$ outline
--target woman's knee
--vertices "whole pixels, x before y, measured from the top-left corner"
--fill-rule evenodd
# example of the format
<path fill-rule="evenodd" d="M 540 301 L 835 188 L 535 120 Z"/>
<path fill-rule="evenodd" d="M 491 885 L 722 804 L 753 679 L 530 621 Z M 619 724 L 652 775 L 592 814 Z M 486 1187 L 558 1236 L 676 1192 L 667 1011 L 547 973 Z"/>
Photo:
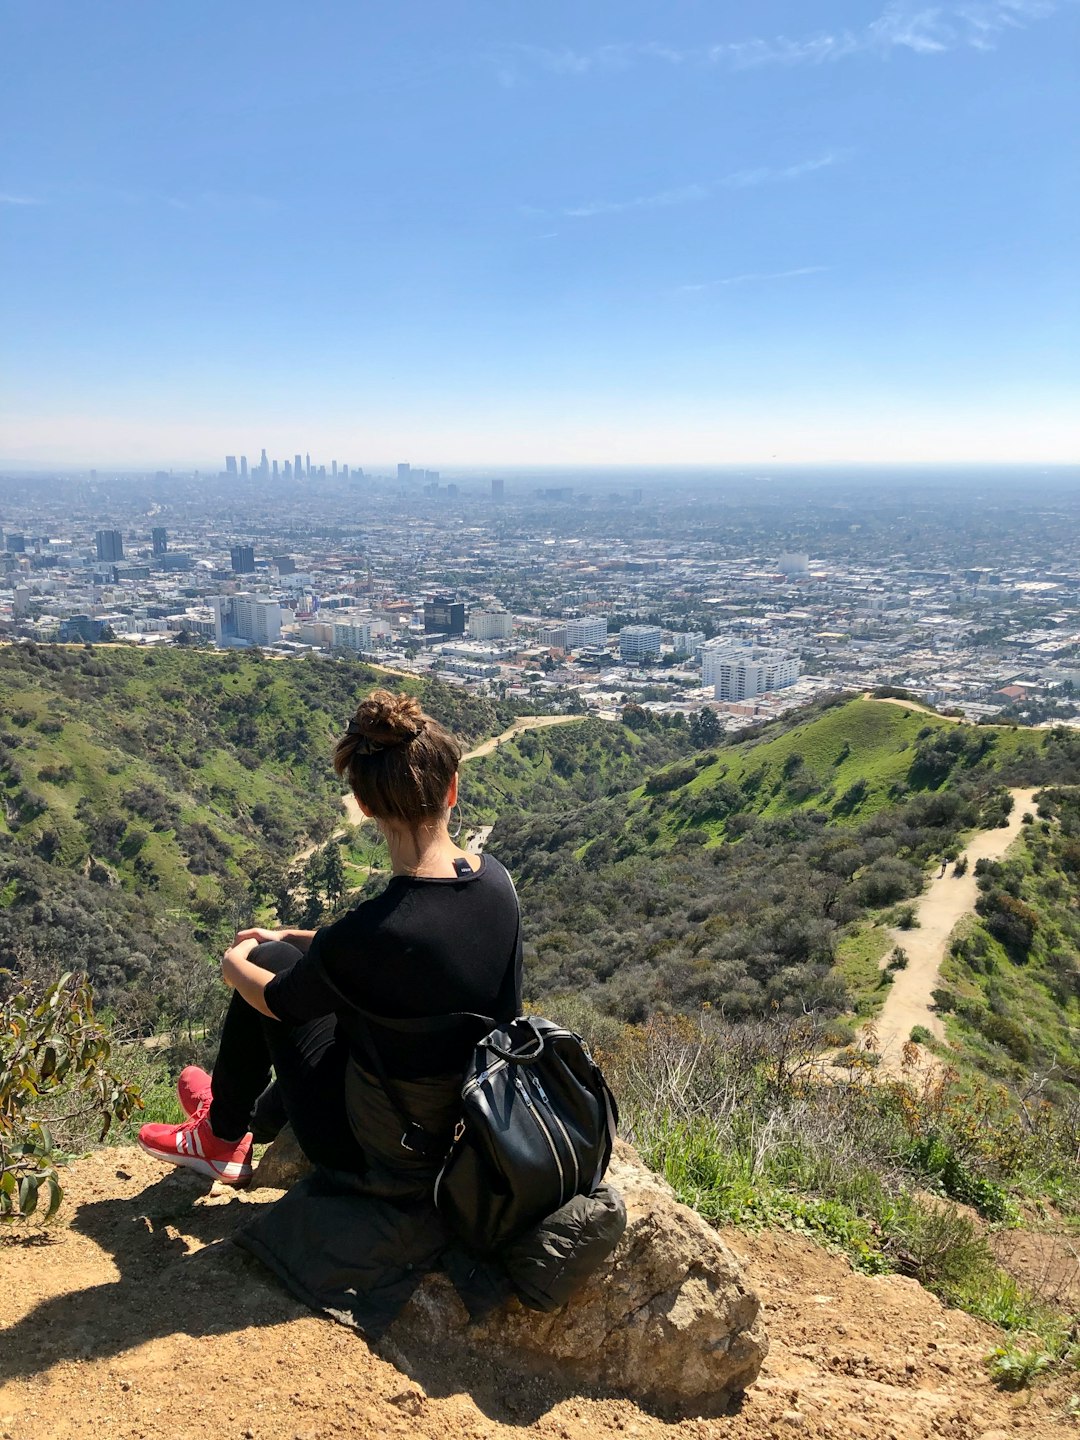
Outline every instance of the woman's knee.
<path fill-rule="evenodd" d="M 286 941 L 275 940 L 262 942 L 254 948 L 249 957 L 250 961 L 261 968 L 276 974 L 289 969 L 302 957 L 302 952 L 294 945 Z"/>

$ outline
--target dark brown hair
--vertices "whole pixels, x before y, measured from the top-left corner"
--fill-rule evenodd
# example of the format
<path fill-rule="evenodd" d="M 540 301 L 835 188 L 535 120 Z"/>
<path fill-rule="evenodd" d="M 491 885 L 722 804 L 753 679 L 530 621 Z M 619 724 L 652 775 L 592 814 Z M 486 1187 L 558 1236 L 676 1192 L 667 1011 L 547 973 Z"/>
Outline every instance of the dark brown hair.
<path fill-rule="evenodd" d="M 377 689 L 362 700 L 335 748 L 333 762 L 336 773 L 347 781 L 358 801 L 377 818 L 416 827 L 444 810 L 447 793 L 460 762 L 463 747 L 435 720 L 424 713 L 418 701 L 411 695 Z"/>

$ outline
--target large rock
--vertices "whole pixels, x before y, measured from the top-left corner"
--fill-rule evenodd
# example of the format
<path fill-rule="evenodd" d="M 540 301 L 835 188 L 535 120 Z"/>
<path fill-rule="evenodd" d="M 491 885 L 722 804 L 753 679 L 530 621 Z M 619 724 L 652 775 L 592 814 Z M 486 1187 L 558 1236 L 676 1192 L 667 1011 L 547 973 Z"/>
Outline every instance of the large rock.
<path fill-rule="evenodd" d="M 677 1200 L 668 1184 L 649 1170 L 631 1147 L 618 1141 L 608 1177 L 626 1200 L 628 1227 L 614 1254 L 564 1309 L 553 1314 L 536 1314 L 512 1299 L 483 1321 L 470 1325 L 463 1305 L 445 1275 L 429 1275 L 388 1333 L 387 1353 L 412 1374 L 423 1372 L 423 1356 L 454 1343 L 549 1377 L 601 1388 L 677 1414 L 722 1414 L 755 1379 L 769 1347 L 757 1325 L 760 1306 L 757 1296 L 745 1283 L 738 1262 L 708 1223 Z M 279 1188 L 298 1178 L 305 1161 L 288 1138 L 275 1161 L 271 1147 L 257 1172 L 257 1182 Z"/>

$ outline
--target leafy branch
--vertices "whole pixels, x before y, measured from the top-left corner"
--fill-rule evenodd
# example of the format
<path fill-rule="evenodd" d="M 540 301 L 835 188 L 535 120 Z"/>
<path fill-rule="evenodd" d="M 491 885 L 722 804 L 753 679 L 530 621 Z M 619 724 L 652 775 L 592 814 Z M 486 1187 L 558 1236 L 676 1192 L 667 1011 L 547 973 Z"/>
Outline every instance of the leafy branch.
<path fill-rule="evenodd" d="M 68 972 L 39 995 L 25 985 L 0 1004 L 0 1222 L 35 1213 L 43 1190 L 48 1194 L 44 1218 L 54 1215 L 64 1195 L 57 1174 L 55 1144 L 46 1118 L 50 1100 L 77 1094 L 101 1115 L 100 1140 L 104 1139 L 114 1119 L 122 1121 L 144 1106 L 136 1087 L 118 1077 L 110 1066 L 111 1044 L 105 1031 L 94 1019 L 91 987 L 84 975 Z"/>

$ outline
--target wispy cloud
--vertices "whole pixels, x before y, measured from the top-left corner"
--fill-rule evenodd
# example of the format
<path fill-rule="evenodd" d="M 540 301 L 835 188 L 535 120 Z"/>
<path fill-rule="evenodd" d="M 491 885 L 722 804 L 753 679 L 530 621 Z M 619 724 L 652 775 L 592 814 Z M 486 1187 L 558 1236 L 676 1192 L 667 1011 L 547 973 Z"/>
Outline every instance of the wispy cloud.
<path fill-rule="evenodd" d="M 821 265 L 811 265 L 775 272 L 747 272 L 730 276 L 707 282 L 679 285 L 674 292 L 678 294 L 701 294 L 724 287 L 739 286 L 754 282 L 780 281 L 828 272 L 834 267 Z"/>
<path fill-rule="evenodd" d="M 698 202 L 707 199 L 711 192 L 710 186 L 696 183 L 684 186 L 622 200 L 598 200 L 567 207 L 557 212 L 570 218 L 589 218 L 600 215 L 615 214 L 638 210 L 658 209 Z"/>
<path fill-rule="evenodd" d="M 36 206 L 44 203 L 39 199 L 34 197 L 9 193 L 0 192 L 0 205 L 17 206 L 23 207 L 28 206 Z"/>
<path fill-rule="evenodd" d="M 1076 0 L 952 0 L 948 3 L 926 5 L 908 0 L 890 0 L 879 15 L 862 27 L 819 32 L 804 37 L 762 36 L 689 47 L 659 42 L 609 43 L 586 50 L 519 44 L 501 46 L 485 55 L 503 85 L 511 87 L 533 70 L 574 78 L 614 73 L 649 63 L 678 67 L 722 67 L 730 70 L 822 64 L 861 55 L 885 58 L 900 51 L 929 56 L 965 49 L 992 50 L 1002 36 L 1048 18 Z"/>
<path fill-rule="evenodd" d="M 522 207 L 522 214 L 529 218 L 551 218 L 556 216 L 574 219 L 588 219 L 600 216 L 669 208 L 706 201 L 722 189 L 743 189 L 790 181 L 834 165 L 844 156 L 840 151 L 829 153 L 784 167 L 759 167 L 731 172 L 715 181 L 694 183 L 622 199 L 596 199 L 555 209 L 529 206 Z"/>

